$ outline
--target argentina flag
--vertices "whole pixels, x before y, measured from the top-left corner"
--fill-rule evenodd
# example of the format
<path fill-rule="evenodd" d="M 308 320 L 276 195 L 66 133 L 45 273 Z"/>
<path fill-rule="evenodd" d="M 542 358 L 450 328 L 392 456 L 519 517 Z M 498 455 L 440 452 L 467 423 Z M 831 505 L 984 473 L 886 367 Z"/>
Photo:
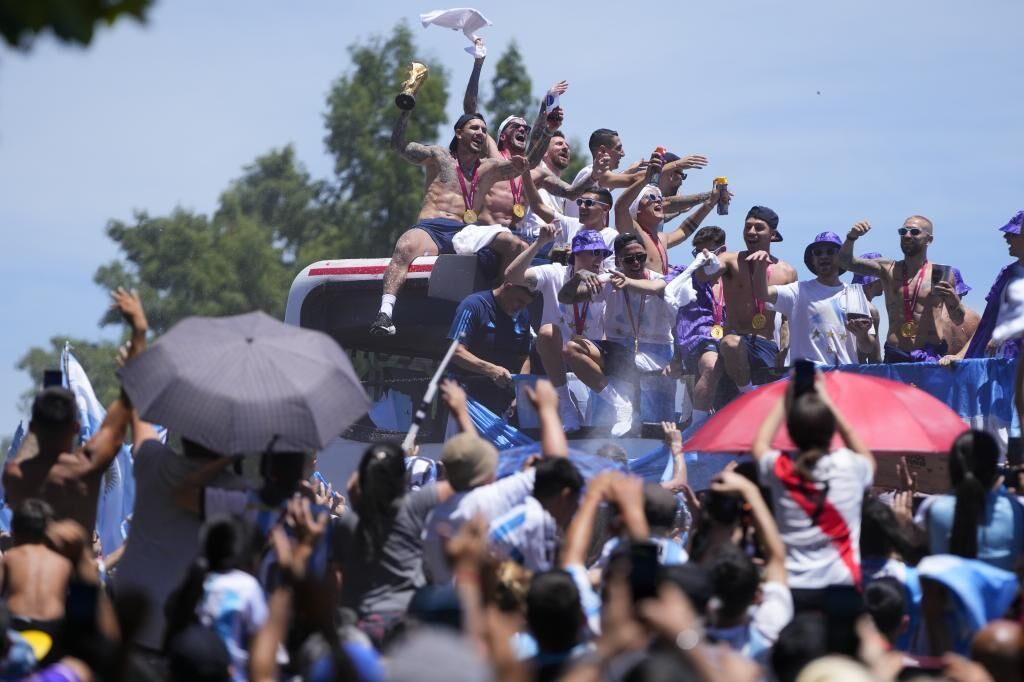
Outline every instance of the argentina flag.
<path fill-rule="evenodd" d="M 132 457 L 129 446 L 124 444 L 103 476 L 99 494 L 96 522 L 96 530 L 99 536 L 103 555 L 108 555 L 120 547 L 125 541 L 127 528 L 124 522 L 132 513 L 135 497 L 135 485 Z M 97 398 L 85 371 L 71 351 L 69 345 L 65 344 L 61 361 L 65 385 L 74 394 L 81 424 L 80 443 L 84 444 L 98 431 L 106 415 L 106 411 Z"/>

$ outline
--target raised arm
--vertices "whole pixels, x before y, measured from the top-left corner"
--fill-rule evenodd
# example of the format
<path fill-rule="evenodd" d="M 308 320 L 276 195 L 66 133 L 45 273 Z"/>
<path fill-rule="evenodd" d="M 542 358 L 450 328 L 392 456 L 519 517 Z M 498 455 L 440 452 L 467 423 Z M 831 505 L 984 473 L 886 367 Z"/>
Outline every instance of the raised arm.
<path fill-rule="evenodd" d="M 543 225 L 540 229 L 539 237 L 514 259 L 509 265 L 504 274 L 506 283 L 525 286 L 532 291 L 536 290 L 537 280 L 535 275 L 531 275 L 529 271 L 531 262 L 542 247 L 554 240 L 554 228 L 550 225 Z"/>
<path fill-rule="evenodd" d="M 528 202 L 531 209 L 538 218 L 545 223 L 549 223 L 555 221 L 555 212 L 544 201 L 539 192 L 536 184 L 533 179 L 533 171 L 523 174 L 524 182 L 523 184 Z M 539 173 L 542 171 L 535 171 Z"/>
<path fill-rule="evenodd" d="M 712 482 L 711 489 L 718 493 L 740 495 L 750 507 L 756 534 L 764 554 L 765 565 L 763 575 L 765 582 L 787 583 L 787 575 L 785 564 L 785 547 L 773 516 L 760 491 L 753 482 L 729 468 L 718 474 Z"/>
<path fill-rule="evenodd" d="M 541 187 L 553 195 L 573 200 L 577 199 L 596 185 L 601 185 L 607 177 L 611 162 L 610 155 L 604 154 L 595 159 L 590 172 L 582 175 L 571 185 L 552 174 L 543 176 L 540 180 Z"/>
<path fill-rule="evenodd" d="M 620 234 L 631 233 L 636 233 L 639 229 L 633 217 L 630 213 L 630 207 L 647 185 L 649 172 L 648 175 L 641 176 L 628 187 L 619 197 L 615 202 L 614 211 L 615 225 L 616 229 Z"/>
<path fill-rule="evenodd" d="M 595 476 L 589 481 L 583 498 L 565 534 L 565 542 L 562 549 L 560 563 L 563 568 L 571 566 L 585 566 L 587 553 L 592 540 L 594 527 L 601 504 L 609 499 L 610 491 L 615 481 L 623 477 L 621 473 L 614 471 L 605 471 Z"/>
<path fill-rule="evenodd" d="M 543 379 L 538 379 L 534 387 L 525 387 L 525 393 L 535 408 L 537 412 L 540 423 L 542 455 L 547 458 L 556 457 L 567 457 L 569 446 L 562 423 L 558 414 L 558 395 L 550 381 Z"/>
<path fill-rule="evenodd" d="M 440 395 L 461 432 L 476 435 L 477 431 L 467 409 L 467 396 L 464 389 L 455 380 L 446 378 L 440 384 Z"/>
<path fill-rule="evenodd" d="M 547 151 L 551 136 L 561 124 L 563 119 L 563 113 L 560 107 L 555 109 L 551 112 L 547 112 L 547 96 L 559 96 L 568 90 L 568 83 L 563 80 L 553 85 L 541 102 L 538 115 L 532 127 L 526 155 L 531 169 L 536 167 L 540 163 Z"/>
<path fill-rule="evenodd" d="M 469 78 L 464 95 L 463 104 L 463 108 L 464 114 L 473 114 L 478 112 L 478 100 L 479 82 L 485 57 L 476 57 L 474 60 L 474 65 Z M 478 43 L 482 43 L 482 39 L 477 38 Z"/>
<path fill-rule="evenodd" d="M 888 271 L 885 266 L 892 262 L 882 259 L 863 259 L 854 255 L 854 245 L 855 241 L 869 232 L 872 226 L 866 221 L 860 221 L 851 228 L 838 254 L 838 263 L 841 268 L 859 274 L 881 278 L 887 276 Z"/>
<path fill-rule="evenodd" d="M 683 451 L 681 434 L 675 422 L 661 422 L 664 434 L 664 442 L 669 449 L 673 464 L 671 480 L 661 482 L 661 486 L 670 490 L 675 491 L 684 486 L 688 485 L 688 474 Z"/>
<path fill-rule="evenodd" d="M 815 387 L 819 396 L 832 412 L 835 419 L 837 431 L 848 449 L 866 458 L 869 462 L 872 471 L 876 471 L 876 461 L 871 451 L 831 400 L 825 388 L 824 375 L 819 371 L 816 376 Z"/>
<path fill-rule="evenodd" d="M 398 154 L 411 163 L 421 165 L 428 163 L 433 159 L 433 147 L 415 142 L 410 142 L 405 139 L 407 126 L 413 110 L 401 110 L 393 129 L 391 139 L 391 146 Z"/>
<path fill-rule="evenodd" d="M 758 460 L 771 450 L 771 443 L 781 424 L 785 416 L 786 402 L 787 396 L 783 396 L 770 411 L 763 421 L 756 434 L 752 443 L 751 449 L 751 453 L 754 459 Z"/>
<path fill-rule="evenodd" d="M 703 193 L 684 195 L 677 195 L 664 198 L 663 207 L 666 222 L 673 219 L 679 215 L 704 202 L 710 197 L 711 192 L 703 192 Z"/>

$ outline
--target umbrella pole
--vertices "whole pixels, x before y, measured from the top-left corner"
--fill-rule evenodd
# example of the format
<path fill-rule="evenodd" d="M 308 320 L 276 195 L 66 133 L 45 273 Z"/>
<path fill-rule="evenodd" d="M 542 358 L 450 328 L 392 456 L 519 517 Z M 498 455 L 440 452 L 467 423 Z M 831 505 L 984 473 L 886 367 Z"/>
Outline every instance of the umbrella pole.
<path fill-rule="evenodd" d="M 426 412 L 436 393 L 440 379 L 465 335 L 463 330 L 453 341 L 434 374 L 414 415 L 410 429 L 402 443 L 402 447 L 407 455 L 411 453 L 422 422 L 425 418 Z"/>

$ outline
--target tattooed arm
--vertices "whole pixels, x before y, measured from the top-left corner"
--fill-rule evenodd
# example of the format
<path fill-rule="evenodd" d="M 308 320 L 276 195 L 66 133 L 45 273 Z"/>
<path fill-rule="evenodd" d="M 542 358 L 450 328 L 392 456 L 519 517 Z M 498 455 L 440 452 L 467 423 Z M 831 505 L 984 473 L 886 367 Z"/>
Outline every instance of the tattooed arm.
<path fill-rule="evenodd" d="M 560 81 L 552 86 L 545 97 L 541 102 L 539 112 L 532 128 L 527 150 L 527 158 L 531 169 L 537 167 L 547 151 L 551 136 L 561 124 L 563 119 L 560 107 L 555 109 L 552 117 L 548 119 L 547 102 L 547 95 L 557 96 L 567 91 L 569 84 L 565 81 Z"/>
<path fill-rule="evenodd" d="M 405 141 L 406 131 L 412 111 L 402 110 L 394 126 L 391 138 L 391 146 L 402 157 L 413 164 L 422 165 L 432 160 L 434 147 L 419 143 Z"/>

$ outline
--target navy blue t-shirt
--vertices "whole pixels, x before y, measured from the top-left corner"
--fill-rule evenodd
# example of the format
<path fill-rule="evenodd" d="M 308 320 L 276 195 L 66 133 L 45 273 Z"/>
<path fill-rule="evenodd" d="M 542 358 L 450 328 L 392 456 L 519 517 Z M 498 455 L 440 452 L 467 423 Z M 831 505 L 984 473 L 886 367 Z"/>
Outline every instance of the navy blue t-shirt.
<path fill-rule="evenodd" d="M 524 358 L 530 351 L 531 336 L 529 312 L 526 308 L 510 316 L 499 307 L 492 292 L 488 290 L 470 294 L 458 306 L 447 338 L 453 341 L 460 332 L 465 331 L 466 335 L 461 342 L 473 355 L 485 361 L 505 368 L 514 374 L 520 371 Z M 499 387 L 485 380 L 476 380 L 467 384 L 467 393 L 499 415 L 508 407 L 513 397 L 513 390 Z M 452 365 L 452 374 L 458 377 L 479 376 Z"/>

